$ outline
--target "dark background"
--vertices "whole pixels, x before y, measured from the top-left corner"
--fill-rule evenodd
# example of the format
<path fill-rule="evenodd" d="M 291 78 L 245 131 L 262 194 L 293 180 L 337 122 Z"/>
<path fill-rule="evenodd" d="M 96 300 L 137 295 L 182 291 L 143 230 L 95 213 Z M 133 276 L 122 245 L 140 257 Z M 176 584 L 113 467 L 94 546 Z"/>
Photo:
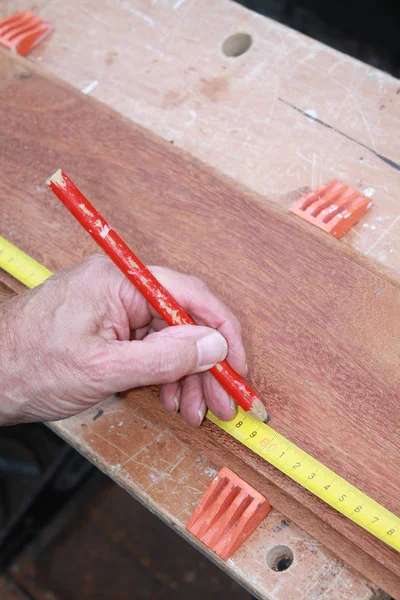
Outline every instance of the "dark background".
<path fill-rule="evenodd" d="M 400 1 L 380 0 L 349 0 L 345 1 L 335 0 L 255 0 L 236 0 L 240 4 L 280 22 L 334 48 L 400 78 Z"/>

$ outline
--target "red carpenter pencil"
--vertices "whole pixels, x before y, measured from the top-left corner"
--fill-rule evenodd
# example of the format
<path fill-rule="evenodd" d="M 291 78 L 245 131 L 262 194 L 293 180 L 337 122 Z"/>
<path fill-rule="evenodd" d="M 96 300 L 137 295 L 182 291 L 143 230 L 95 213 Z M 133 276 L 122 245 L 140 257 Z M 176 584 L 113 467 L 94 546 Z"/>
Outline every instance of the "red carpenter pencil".
<path fill-rule="evenodd" d="M 59 169 L 48 179 L 47 183 L 50 188 L 97 243 L 170 326 L 181 325 L 196 325 L 195 321 L 188 315 L 165 288 L 160 283 L 100 214 L 79 190 L 63 171 Z M 209 370 L 238 405 L 264 423 L 268 420 L 268 414 L 262 402 L 256 393 L 242 377 L 232 369 L 226 361 L 222 361 Z"/>

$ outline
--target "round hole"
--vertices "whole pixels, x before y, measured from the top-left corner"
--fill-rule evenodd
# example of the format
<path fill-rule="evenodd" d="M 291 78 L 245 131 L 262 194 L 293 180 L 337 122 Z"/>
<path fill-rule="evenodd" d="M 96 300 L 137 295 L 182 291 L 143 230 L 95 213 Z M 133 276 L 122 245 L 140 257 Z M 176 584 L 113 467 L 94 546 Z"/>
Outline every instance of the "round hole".
<path fill-rule="evenodd" d="M 222 51 L 225 56 L 230 57 L 235 57 L 239 56 L 243 54 L 251 47 L 252 43 L 252 38 L 249 34 L 245 33 L 237 33 L 230 36 L 223 42 L 222 47 Z"/>
<path fill-rule="evenodd" d="M 294 559 L 294 555 L 292 550 L 287 546 L 279 545 L 274 547 L 269 550 L 266 556 L 266 563 L 269 568 L 277 572 L 286 571 L 292 564 Z"/>

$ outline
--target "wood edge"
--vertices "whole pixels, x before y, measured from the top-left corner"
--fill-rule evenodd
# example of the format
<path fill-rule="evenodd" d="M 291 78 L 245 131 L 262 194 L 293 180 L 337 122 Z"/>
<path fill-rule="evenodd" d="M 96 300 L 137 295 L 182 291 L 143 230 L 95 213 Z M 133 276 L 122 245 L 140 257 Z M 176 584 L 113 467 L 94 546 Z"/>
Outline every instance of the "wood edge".
<path fill-rule="evenodd" d="M 381 564 L 390 564 L 384 569 L 392 575 L 399 594 L 400 588 L 400 573 L 392 571 L 390 565 L 397 556 L 397 552 L 378 540 L 341 514 L 330 508 L 327 513 L 325 503 L 259 457 L 255 455 L 236 440 L 229 438 L 229 444 L 224 444 L 226 434 L 207 420 L 199 430 L 188 429 L 178 415 L 167 418 L 153 390 L 151 399 L 148 389 L 139 389 L 128 393 L 134 400 L 135 406 L 139 405 L 144 410 L 148 410 L 150 402 L 152 413 L 189 446 L 197 445 L 207 451 L 214 462 L 219 463 L 222 456 L 226 461 L 220 466 L 227 466 L 266 497 L 269 501 L 302 528 L 308 531 L 333 551 L 364 574 L 368 579 L 372 579 L 371 569 L 378 564 L 381 571 Z M 313 519 L 315 531 L 330 531 L 323 540 L 308 529 L 309 517 Z M 368 568 L 364 570 L 351 558 L 362 553 L 368 563 Z M 341 549 L 344 542 L 350 544 L 352 552 L 342 556 Z M 296 510 L 289 513 L 286 509 L 289 499 L 296 503 Z M 385 589 L 384 582 L 388 578 L 387 574 L 379 581 L 373 582 Z M 357 540 L 363 540 L 367 546 L 361 547 Z M 263 474 L 258 469 L 259 465 L 263 465 Z M 330 542 L 330 537 L 335 539 L 334 543 Z M 377 552 L 377 543 L 381 551 Z M 281 509 L 282 498 L 284 508 Z"/>
<path fill-rule="evenodd" d="M 371 581 L 371 573 L 374 573 L 374 583 L 397 599 L 399 599 L 400 579 L 391 571 L 360 550 L 356 545 L 349 541 L 329 525 L 322 522 L 302 504 L 259 474 L 246 464 L 239 468 L 235 465 L 231 465 L 236 473 L 257 490 L 271 500 L 271 504 L 279 509 L 280 502 L 285 505 L 285 516 L 297 524 L 298 516 L 305 514 L 309 517 L 307 531 L 312 536 L 317 539 L 337 556 L 337 547 L 341 549 L 340 558 L 358 571 L 361 579 Z M 146 493 L 135 485 L 129 485 L 116 473 L 109 473 L 106 461 L 90 449 L 77 445 L 72 435 L 68 435 L 61 423 L 46 423 L 46 425 L 83 455 L 98 468 L 154 514 L 231 576 L 249 591 L 259 595 L 260 590 L 249 585 L 249 581 L 236 574 L 226 563 L 195 539 L 173 518 L 169 518 Z M 225 458 L 206 447 L 202 450 L 216 465 L 218 469 L 226 465 Z"/>
<path fill-rule="evenodd" d="M 221 443 L 221 439 L 225 434 L 210 422 L 206 422 L 199 430 L 188 430 L 178 415 L 167 419 L 157 399 L 157 403 L 152 402 L 152 412 L 165 421 L 167 426 L 189 445 L 199 444 L 215 463 L 229 467 L 270 501 L 271 505 L 281 510 L 281 505 L 285 515 L 321 542 L 334 553 L 350 564 L 365 577 L 389 593 L 395 598 L 400 598 L 400 576 L 381 563 L 386 562 L 380 557 L 375 557 L 373 547 L 370 553 L 355 542 L 360 537 L 373 543 L 377 541 L 368 533 L 339 513 L 333 510 L 329 513 L 331 519 L 323 519 L 316 509 L 325 511 L 326 506 L 324 502 L 291 480 L 267 462 L 269 474 L 265 476 L 257 471 L 257 464 L 264 463 L 260 457 L 254 455 L 235 440 L 231 440 L 236 452 L 231 451 L 227 445 Z M 143 394 L 139 390 L 135 393 L 135 405 L 140 404 L 143 410 L 148 410 L 149 401 L 144 399 Z M 383 554 L 395 556 L 396 552 L 382 543 Z M 290 488 L 288 492 L 280 483 L 290 481 Z M 217 430 L 217 436 L 207 434 L 207 429 Z M 353 539 L 346 537 L 351 531 Z M 293 490 L 298 493 L 292 495 Z"/>
<path fill-rule="evenodd" d="M 184 539 L 232 578 L 251 594 L 256 594 L 260 599 L 269 600 L 267 596 L 260 597 L 260 590 L 249 585 L 249 581 L 239 576 L 229 565 L 191 534 L 173 518 L 169 518 L 147 494 L 135 486 L 128 486 L 125 481 L 116 474 L 109 472 L 107 463 L 95 453 L 89 450 L 80 447 L 74 442 L 73 438 L 66 433 L 58 423 L 47 422 L 46 426 L 67 443 L 71 445 L 97 468 L 142 505 L 180 536 Z M 372 596 L 370 600 L 375 600 Z"/>
<path fill-rule="evenodd" d="M 255 586 L 250 586 L 249 581 L 236 573 L 229 565 L 191 535 L 173 518 L 169 518 L 146 493 L 135 485 L 129 485 L 116 473 L 110 473 L 107 469 L 107 464 L 104 459 L 91 450 L 77 445 L 74 440 L 63 428 L 61 423 L 45 423 L 49 428 L 65 441 L 70 444 L 101 471 L 110 478 L 177 533 L 234 579 L 248 591 L 260 597 L 260 590 Z M 385 567 L 377 563 L 367 555 L 364 559 L 360 557 L 356 565 L 354 558 L 359 552 L 359 548 L 344 538 L 324 523 L 322 529 L 320 519 L 316 518 L 308 532 L 314 537 L 319 540 L 336 555 L 338 554 L 335 544 L 340 545 L 343 549 L 341 558 L 344 562 L 352 565 L 359 573 L 362 580 L 371 581 L 371 567 L 377 575 L 374 583 L 389 593 L 397 600 L 400 596 L 395 596 L 399 589 L 400 579 Z M 285 512 L 286 516 L 296 524 L 295 516 L 307 509 L 280 489 L 280 496 L 286 505 L 290 507 L 289 513 Z M 259 491 L 263 478 L 251 469 L 251 484 Z M 219 469 L 225 465 L 220 456 L 214 456 L 206 447 L 205 452 L 217 467 Z M 247 466 L 241 470 L 234 467 L 235 472 L 247 482 L 249 482 L 249 471 Z M 267 481 L 272 490 L 276 486 L 272 483 Z M 276 501 L 272 506 L 278 506 Z M 372 594 L 370 600 L 374 600 Z M 331 543 L 327 543 L 328 539 Z"/>
<path fill-rule="evenodd" d="M 1 298 L 0 302 L 10 299 L 16 295 L 19 295 L 29 290 L 25 286 L 0 268 L 0 284 Z"/>

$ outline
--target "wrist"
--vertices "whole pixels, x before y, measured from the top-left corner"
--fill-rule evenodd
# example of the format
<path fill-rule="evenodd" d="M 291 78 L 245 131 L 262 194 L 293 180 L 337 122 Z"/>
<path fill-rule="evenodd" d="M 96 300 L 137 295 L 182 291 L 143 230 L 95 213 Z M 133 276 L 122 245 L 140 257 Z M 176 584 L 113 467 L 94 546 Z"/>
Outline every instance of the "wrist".
<path fill-rule="evenodd" d="M 17 326 L 19 298 L 4 302 L 0 307 L 0 426 L 8 425 L 12 425 L 21 421 L 22 415 L 21 407 L 26 403 L 26 397 L 25 382 L 23 376 L 23 367 L 21 372 L 21 360 L 23 356 L 18 346 L 18 341 L 17 332 L 21 330 Z"/>

